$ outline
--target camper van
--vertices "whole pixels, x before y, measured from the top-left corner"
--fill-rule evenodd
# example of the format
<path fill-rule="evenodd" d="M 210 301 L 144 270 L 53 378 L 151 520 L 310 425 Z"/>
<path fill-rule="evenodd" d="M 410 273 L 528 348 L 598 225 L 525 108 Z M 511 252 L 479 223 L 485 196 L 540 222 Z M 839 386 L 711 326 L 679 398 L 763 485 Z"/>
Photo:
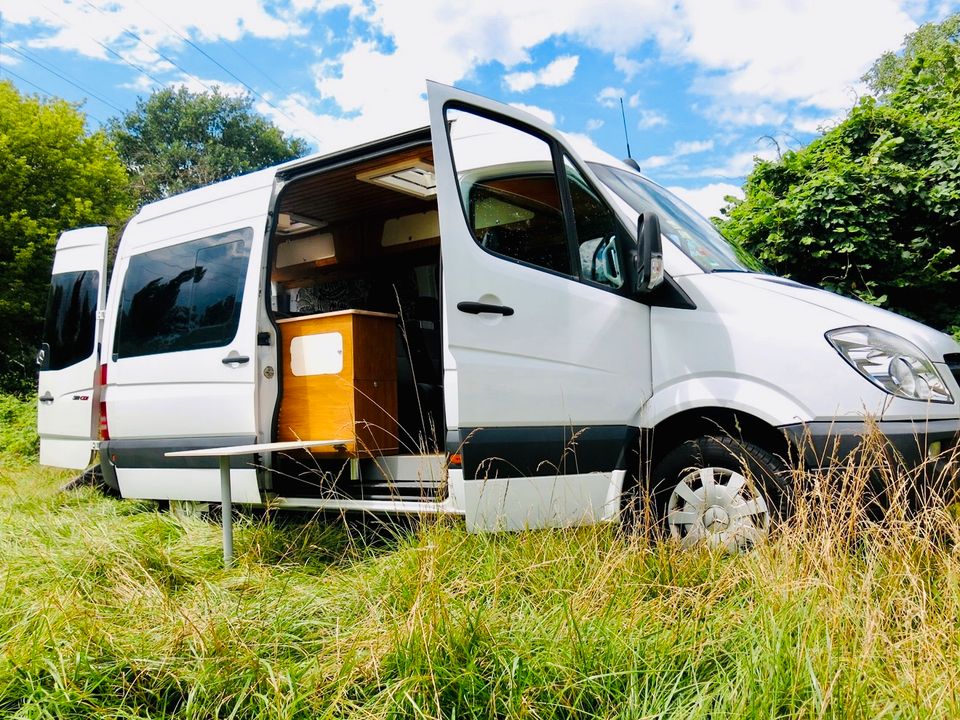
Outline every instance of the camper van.
<path fill-rule="evenodd" d="M 526 112 L 442 85 L 428 82 L 430 126 L 334 153 L 309 157 L 164 199 L 143 207 L 124 229 L 106 289 L 107 229 L 99 227 L 66 231 L 58 241 L 40 366 L 38 416 L 42 464 L 83 469 L 97 452 L 104 481 L 124 497 L 217 503 L 221 493 L 216 457 L 169 457 L 168 452 L 254 446 L 231 459 L 233 499 L 243 504 L 346 511 L 461 515 L 470 531 L 551 527 L 616 520 L 639 491 L 646 492 L 671 536 L 738 548 L 762 538 L 790 501 L 784 459 L 793 456 L 815 464 L 850 453 L 870 422 L 912 466 L 949 453 L 960 435 L 960 345 L 944 334 L 884 310 L 767 274 L 678 198 L 628 165 L 591 148 L 581 155 L 566 137 Z"/>

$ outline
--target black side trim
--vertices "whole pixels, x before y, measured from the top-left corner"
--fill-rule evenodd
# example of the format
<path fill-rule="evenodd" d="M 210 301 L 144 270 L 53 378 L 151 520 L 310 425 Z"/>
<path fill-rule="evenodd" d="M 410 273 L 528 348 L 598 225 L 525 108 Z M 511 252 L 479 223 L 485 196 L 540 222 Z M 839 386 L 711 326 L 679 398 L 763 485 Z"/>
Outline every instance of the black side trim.
<path fill-rule="evenodd" d="M 640 430 L 636 427 L 615 425 L 609 426 L 574 427 L 566 426 L 465 428 L 447 434 L 447 449 L 452 452 L 459 448 L 463 456 L 464 477 L 467 481 L 497 477 L 524 477 L 611 471 L 626 468 L 631 456 L 630 450 L 638 447 Z"/>
<path fill-rule="evenodd" d="M 104 484 L 116 491 L 119 492 L 119 484 L 115 468 L 107 459 L 107 456 L 103 450 L 106 443 L 101 443 L 101 450 L 99 460 L 101 470 Z"/>
<path fill-rule="evenodd" d="M 638 300 L 652 307 L 661 307 L 679 309 L 696 310 L 697 306 L 692 300 L 669 274 L 665 274 L 663 282 L 651 292 L 638 296 Z"/>
<path fill-rule="evenodd" d="M 944 354 L 944 362 L 947 364 L 948 368 L 959 386 L 960 384 L 960 353 Z"/>
<path fill-rule="evenodd" d="M 825 467 L 842 462 L 856 450 L 869 429 L 863 421 L 841 422 L 825 422 L 790 424 L 781 428 L 793 444 L 802 451 L 807 467 Z M 887 439 L 890 445 L 910 468 L 917 467 L 926 459 L 928 446 L 933 442 L 960 442 L 960 418 L 947 420 L 883 421 L 876 423 L 877 428 Z"/>
<path fill-rule="evenodd" d="M 115 468 L 214 469 L 218 468 L 218 457 L 184 457 L 174 458 L 164 457 L 166 452 L 253 444 L 257 442 L 256 435 L 222 436 L 195 438 L 133 439 L 120 439 L 101 442 L 100 449 L 105 478 L 108 474 L 115 477 Z M 248 469 L 253 465 L 260 465 L 258 454 L 231 457 L 231 468 Z M 114 466 L 108 470 L 107 465 Z"/>

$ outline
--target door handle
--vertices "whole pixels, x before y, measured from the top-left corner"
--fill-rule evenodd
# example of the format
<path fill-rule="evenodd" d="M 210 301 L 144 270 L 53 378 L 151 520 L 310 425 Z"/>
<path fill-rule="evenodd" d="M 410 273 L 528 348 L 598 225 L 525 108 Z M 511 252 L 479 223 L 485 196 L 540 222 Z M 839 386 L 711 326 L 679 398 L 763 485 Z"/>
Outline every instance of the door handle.
<path fill-rule="evenodd" d="M 222 358 L 222 363 L 226 365 L 230 365 L 237 364 L 237 365 L 246 363 L 250 360 L 249 356 L 235 355 L 229 355 L 226 357 Z"/>
<path fill-rule="evenodd" d="M 54 402 L 54 397 L 49 390 L 39 397 L 39 402 L 46 404 Z"/>
<path fill-rule="evenodd" d="M 512 316 L 514 313 L 514 308 L 507 306 L 476 302 L 465 301 L 457 303 L 457 309 L 468 314 L 478 314 L 482 313 L 499 314 L 505 316 Z"/>

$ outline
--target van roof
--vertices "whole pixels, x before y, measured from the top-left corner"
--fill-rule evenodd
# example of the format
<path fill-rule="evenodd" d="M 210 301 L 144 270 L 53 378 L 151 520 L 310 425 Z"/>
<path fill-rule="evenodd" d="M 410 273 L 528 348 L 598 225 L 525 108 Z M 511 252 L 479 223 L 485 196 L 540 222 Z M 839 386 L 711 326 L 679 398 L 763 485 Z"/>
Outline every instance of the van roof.
<path fill-rule="evenodd" d="M 313 165 L 321 165 L 331 159 L 366 154 L 380 147 L 386 148 L 419 140 L 430 141 L 430 126 L 424 126 L 415 129 L 389 136 L 377 138 L 365 143 L 332 151 L 315 153 L 262 169 L 187 191 L 144 205 L 131 221 L 142 222 L 234 195 L 271 185 L 277 177 L 282 177 L 309 169 Z M 560 133 L 586 162 L 596 162 L 633 171 L 619 159 L 600 149 L 583 135 Z"/>

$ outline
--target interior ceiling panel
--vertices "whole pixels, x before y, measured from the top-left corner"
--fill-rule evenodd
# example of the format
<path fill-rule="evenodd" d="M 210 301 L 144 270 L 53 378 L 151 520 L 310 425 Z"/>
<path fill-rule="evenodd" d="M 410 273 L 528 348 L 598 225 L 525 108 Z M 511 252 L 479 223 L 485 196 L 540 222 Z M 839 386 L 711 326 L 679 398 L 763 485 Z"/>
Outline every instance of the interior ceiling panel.
<path fill-rule="evenodd" d="M 358 173 L 410 160 L 419 160 L 432 165 L 434 160 L 429 144 L 400 153 L 387 155 L 291 182 L 282 199 L 280 212 L 289 212 L 333 224 L 343 220 L 354 219 L 363 214 L 373 211 L 376 215 L 389 216 L 428 210 L 435 206 L 436 198 L 422 199 L 355 179 Z"/>

